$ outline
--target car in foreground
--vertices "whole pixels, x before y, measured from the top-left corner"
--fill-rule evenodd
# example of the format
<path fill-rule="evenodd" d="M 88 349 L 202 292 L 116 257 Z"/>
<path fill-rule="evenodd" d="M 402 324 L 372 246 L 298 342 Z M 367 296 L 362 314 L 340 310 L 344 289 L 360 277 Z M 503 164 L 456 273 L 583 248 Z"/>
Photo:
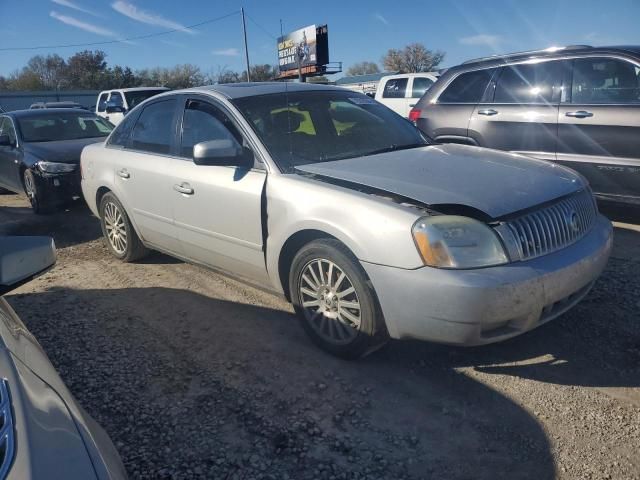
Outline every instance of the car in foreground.
<path fill-rule="evenodd" d="M 133 109 L 136 105 L 153 96 L 170 90 L 165 87 L 137 87 L 133 88 L 127 88 L 102 91 L 98 97 L 95 108 L 95 113 L 115 125 L 120 123 L 129 110 Z"/>
<path fill-rule="evenodd" d="M 568 166 L 586 176 L 598 200 L 640 206 L 640 46 L 599 47 L 570 46 L 471 60 L 448 70 L 415 106 L 409 116 L 424 133 L 439 142 L 454 142 L 516 152 Z"/>
<path fill-rule="evenodd" d="M 0 115 L 0 187 L 13 192 L 26 194 L 35 213 L 49 212 L 72 199 L 81 195 L 79 164 L 81 151 L 88 144 L 104 141 L 113 128 L 112 124 L 86 110 L 68 109 L 35 109 L 10 112 Z"/>
<path fill-rule="evenodd" d="M 58 478 L 83 480 L 94 479 L 123 479 L 127 476 L 119 456 L 107 434 L 79 405 L 62 381 L 39 344 L 4 298 L 0 298 L 0 478 L 21 480 Z M 4 295 L 52 267 L 57 257 L 50 237 L 0 237 L 0 295 Z"/>
<path fill-rule="evenodd" d="M 408 117 L 411 109 L 425 93 L 437 80 L 439 72 L 425 72 L 423 73 L 412 73 L 389 75 L 382 77 L 379 82 L 376 89 L 374 98 L 403 117 Z"/>
<path fill-rule="evenodd" d="M 565 312 L 586 295 L 607 262 L 611 247 L 612 224 L 599 213 L 585 178 L 567 168 L 518 155 L 469 146 L 431 144 L 412 124 L 369 97 L 335 87 L 299 84 L 262 83 L 211 86 L 162 94 L 140 105 L 115 129 L 105 143 L 87 146 L 82 154 L 82 190 L 89 207 L 99 217 L 110 253 L 124 261 L 134 261 L 154 249 L 267 286 L 289 298 L 310 337 L 325 350 L 346 358 L 360 357 L 385 343 L 388 338 L 413 338 L 460 345 L 479 345 L 507 339 L 541 325 Z"/>

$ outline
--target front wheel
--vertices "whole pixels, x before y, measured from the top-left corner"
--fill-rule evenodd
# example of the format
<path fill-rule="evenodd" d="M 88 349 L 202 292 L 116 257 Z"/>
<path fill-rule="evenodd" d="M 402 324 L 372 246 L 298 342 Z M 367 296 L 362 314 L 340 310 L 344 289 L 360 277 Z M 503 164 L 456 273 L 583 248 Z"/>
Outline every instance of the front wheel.
<path fill-rule="evenodd" d="M 48 213 L 52 211 L 53 207 L 47 204 L 42 193 L 41 189 L 38 185 L 36 178 L 31 170 L 26 169 L 23 174 L 23 180 L 25 192 L 34 213 L 39 214 Z"/>
<path fill-rule="evenodd" d="M 355 256 L 342 243 L 332 239 L 320 239 L 305 245 L 295 256 L 290 273 L 289 282 L 292 302 L 305 330 L 316 344 L 329 353 L 343 358 L 354 359 L 362 357 L 384 345 L 389 338 L 373 287 Z"/>
<path fill-rule="evenodd" d="M 122 205 L 115 195 L 111 191 L 102 197 L 100 204 L 99 210 L 102 229 L 108 248 L 115 257 L 126 262 L 132 262 L 141 258 L 147 255 L 148 251 L 139 238 L 132 225 L 129 218 Z"/>

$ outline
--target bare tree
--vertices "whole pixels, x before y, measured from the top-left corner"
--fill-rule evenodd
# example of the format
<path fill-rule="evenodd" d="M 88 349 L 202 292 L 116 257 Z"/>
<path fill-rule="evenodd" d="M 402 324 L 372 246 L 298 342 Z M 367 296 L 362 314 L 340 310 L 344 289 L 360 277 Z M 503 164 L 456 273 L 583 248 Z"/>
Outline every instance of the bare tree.
<path fill-rule="evenodd" d="M 356 63 L 349 67 L 345 75 L 352 76 L 370 74 L 380 73 L 380 69 L 376 63 L 367 61 Z"/>
<path fill-rule="evenodd" d="M 434 51 L 427 49 L 424 45 L 417 43 L 412 43 L 401 50 L 397 49 L 391 49 L 382 57 L 382 62 L 386 70 L 391 71 L 397 71 L 403 73 L 408 73 L 432 71 L 437 68 L 444 58 L 445 53 L 440 51 Z"/>

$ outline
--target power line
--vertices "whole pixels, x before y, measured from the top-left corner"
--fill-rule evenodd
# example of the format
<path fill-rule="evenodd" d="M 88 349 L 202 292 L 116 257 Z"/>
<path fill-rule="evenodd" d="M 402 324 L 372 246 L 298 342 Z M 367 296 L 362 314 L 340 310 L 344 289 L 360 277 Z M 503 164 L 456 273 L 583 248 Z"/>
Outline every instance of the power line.
<path fill-rule="evenodd" d="M 180 31 L 184 31 L 184 29 L 180 28 L 144 35 L 119 39 L 97 42 L 73 44 L 51 45 L 45 46 L 15 47 L 10 47 L 0 48 L 0 51 L 19 51 L 45 49 L 64 48 L 83 47 L 121 43 L 125 43 L 130 41 L 146 39 L 158 36 L 174 33 Z M 240 14 L 240 9 L 222 16 L 207 20 L 191 25 L 183 27 L 187 29 L 193 28 L 223 20 L 232 16 Z"/>
<path fill-rule="evenodd" d="M 268 36 L 277 41 L 277 37 L 270 33 L 266 28 L 261 25 L 248 14 L 245 12 L 246 17 L 256 26 L 260 29 Z"/>

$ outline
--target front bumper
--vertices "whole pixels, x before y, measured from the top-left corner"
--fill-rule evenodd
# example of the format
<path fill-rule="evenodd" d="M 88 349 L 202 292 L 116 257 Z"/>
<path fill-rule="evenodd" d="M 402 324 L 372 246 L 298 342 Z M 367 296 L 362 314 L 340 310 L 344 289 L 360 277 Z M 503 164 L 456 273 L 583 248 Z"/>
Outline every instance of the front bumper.
<path fill-rule="evenodd" d="M 74 172 L 57 174 L 49 174 L 34 170 L 37 186 L 42 197 L 48 202 L 64 202 L 76 197 L 82 196 L 79 166 Z"/>
<path fill-rule="evenodd" d="M 470 346 L 497 342 L 520 334 L 542 325 L 568 310 L 585 296 L 606 265 L 612 246 L 612 224 L 600 214 L 591 231 L 578 242 L 564 249 L 529 261 L 473 270 L 449 270 L 426 267 L 408 270 L 362 262 L 376 290 L 389 333 L 394 339 L 412 338 L 450 344 Z"/>

